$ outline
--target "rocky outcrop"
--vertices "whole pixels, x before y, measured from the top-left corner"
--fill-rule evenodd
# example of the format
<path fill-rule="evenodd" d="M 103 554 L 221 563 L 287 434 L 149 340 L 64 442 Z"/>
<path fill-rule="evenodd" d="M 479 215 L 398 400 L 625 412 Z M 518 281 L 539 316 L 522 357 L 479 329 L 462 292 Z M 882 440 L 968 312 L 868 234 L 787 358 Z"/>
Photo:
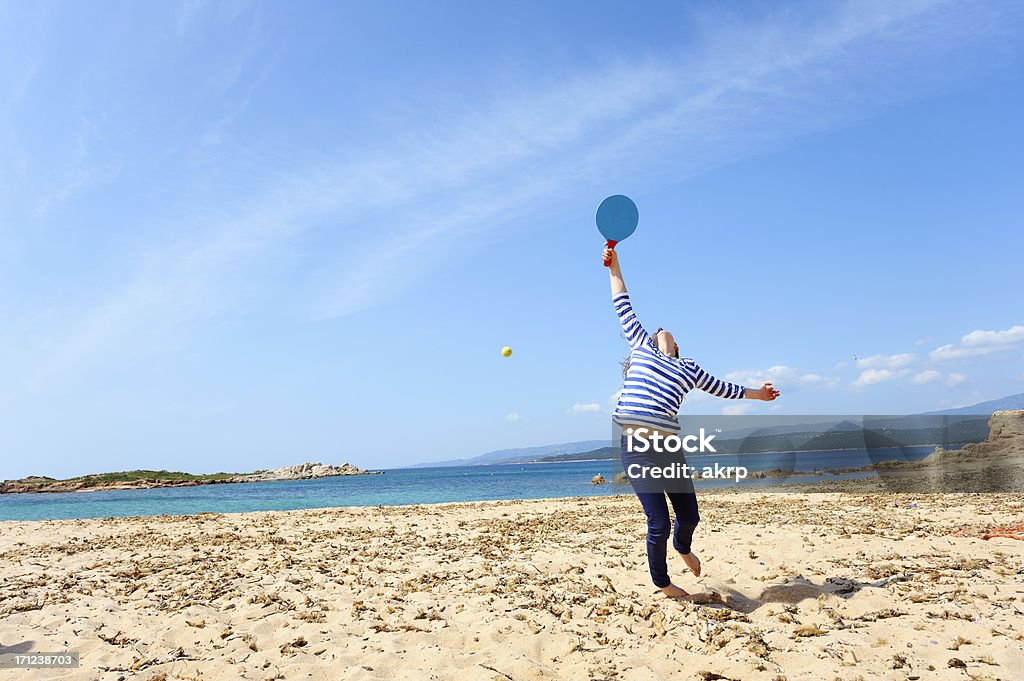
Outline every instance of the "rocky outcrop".
<path fill-rule="evenodd" d="M 184 474 L 163 475 L 156 478 L 147 476 L 124 480 L 102 480 L 102 476 L 90 475 L 64 480 L 58 480 L 43 476 L 33 476 L 0 482 L 0 494 L 27 493 L 51 493 L 108 490 L 143 489 L 163 487 L 181 487 L 216 484 L 310 479 L 328 477 L 373 474 L 379 474 L 383 472 L 363 470 L 349 463 L 338 466 L 308 462 L 292 466 L 227 476 L 220 474 L 209 477 Z"/>
<path fill-rule="evenodd" d="M 608 481 L 604 478 L 602 474 L 597 474 L 591 479 L 591 484 L 601 485 L 599 484 L 607 484 Z"/>
<path fill-rule="evenodd" d="M 29 476 L 25 478 L 0 482 L 0 494 L 29 493 L 53 493 L 86 491 L 143 489 L 159 487 L 183 487 L 231 482 L 225 479 L 213 480 L 160 480 L 144 478 L 121 481 L 93 481 L 87 477 L 64 480 L 49 478 L 41 481 L 42 476 Z"/>
<path fill-rule="evenodd" d="M 1004 411 L 998 411 L 993 414 L 989 421 L 990 432 L 988 440 L 994 442 L 1004 442 L 1015 441 L 1018 446 L 1024 445 L 1024 410 L 1008 410 Z"/>
<path fill-rule="evenodd" d="M 923 465 L 940 464 L 962 461 L 968 461 L 999 456 L 1016 456 L 1024 454 L 1024 410 L 1009 410 L 994 412 L 989 421 L 989 434 L 986 440 L 978 443 L 969 443 L 957 450 L 947 450 L 938 448 L 921 462 Z"/>
<path fill-rule="evenodd" d="M 317 478 L 355 475 L 378 474 L 382 471 L 370 471 L 361 469 L 349 463 L 345 463 L 340 466 L 318 463 L 309 462 L 301 464 L 274 469 L 264 470 L 258 470 L 252 473 L 239 476 L 232 481 L 247 482 L 312 479 Z"/>

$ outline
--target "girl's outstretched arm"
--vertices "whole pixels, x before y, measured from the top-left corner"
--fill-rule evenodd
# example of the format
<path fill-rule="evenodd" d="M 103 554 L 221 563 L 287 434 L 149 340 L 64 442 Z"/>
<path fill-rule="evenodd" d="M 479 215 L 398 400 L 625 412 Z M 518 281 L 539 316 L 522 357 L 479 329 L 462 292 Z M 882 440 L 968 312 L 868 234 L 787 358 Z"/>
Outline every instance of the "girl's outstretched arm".
<path fill-rule="evenodd" d="M 764 383 L 761 388 L 757 389 L 748 388 L 740 385 L 721 380 L 708 373 L 691 359 L 686 359 L 687 368 L 693 373 L 695 379 L 694 386 L 715 396 L 730 399 L 753 399 L 767 401 L 773 401 L 780 395 L 780 391 L 774 388 L 770 382 Z"/>
<path fill-rule="evenodd" d="M 617 252 L 613 249 L 609 248 L 605 248 L 602 254 L 602 262 L 609 262 L 609 272 L 611 284 L 611 290 L 613 297 L 617 294 L 626 292 L 626 287 L 621 272 Z"/>

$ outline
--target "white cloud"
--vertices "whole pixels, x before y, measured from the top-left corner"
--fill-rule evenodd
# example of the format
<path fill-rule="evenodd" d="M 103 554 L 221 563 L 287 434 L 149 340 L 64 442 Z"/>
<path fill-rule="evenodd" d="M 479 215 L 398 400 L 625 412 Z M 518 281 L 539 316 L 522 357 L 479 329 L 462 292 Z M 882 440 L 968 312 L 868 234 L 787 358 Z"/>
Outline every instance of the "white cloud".
<path fill-rule="evenodd" d="M 912 383 L 920 385 L 921 384 L 926 384 L 938 380 L 941 376 L 939 371 L 929 369 L 916 374 L 915 374 L 911 380 Z"/>
<path fill-rule="evenodd" d="M 972 347 L 990 347 L 994 346 L 999 347 L 1024 343 L 1024 326 L 1016 325 L 1004 331 L 976 330 L 967 334 L 961 339 L 961 343 L 965 346 Z"/>
<path fill-rule="evenodd" d="M 856 363 L 859 368 L 864 369 L 877 369 L 896 370 L 904 368 L 916 362 L 917 358 L 916 354 L 912 353 L 903 353 L 892 355 L 877 354 L 864 358 L 858 358 Z"/>
<path fill-rule="evenodd" d="M 509 422 L 515 423 L 521 421 L 521 415 L 517 412 L 513 412 L 505 415 L 504 419 Z"/>
<path fill-rule="evenodd" d="M 766 369 L 760 370 L 752 369 L 735 371 L 726 374 L 725 379 L 730 382 L 751 386 L 759 386 L 765 382 L 782 382 L 796 377 L 799 373 L 796 369 L 783 365 L 776 365 Z"/>
<path fill-rule="evenodd" d="M 959 385 L 965 382 L 968 377 L 962 373 L 954 372 L 949 374 L 945 381 L 946 385 L 951 387 Z"/>
<path fill-rule="evenodd" d="M 597 402 L 591 402 L 589 403 L 575 403 L 567 412 L 573 414 L 598 413 L 602 410 L 600 406 Z"/>
<path fill-rule="evenodd" d="M 724 415 L 742 415 L 750 413 L 755 407 L 754 403 L 744 402 L 726 406 L 721 409 L 721 413 Z"/>
<path fill-rule="evenodd" d="M 905 376 L 910 373 L 910 369 L 867 369 L 860 374 L 850 387 L 855 390 L 859 390 L 869 386 L 891 381 Z M 913 375 L 909 382 L 919 385 L 937 381 L 941 376 L 940 371 L 929 369 Z M 947 376 L 944 382 L 947 386 L 955 386 L 964 383 L 968 377 L 962 373 L 953 372 Z"/>
<path fill-rule="evenodd" d="M 857 379 L 851 384 L 851 388 L 855 390 L 863 389 L 868 386 L 890 381 L 907 374 L 909 370 L 877 369 L 868 369 L 861 372 Z"/>
<path fill-rule="evenodd" d="M 999 331 L 987 330 L 975 330 L 965 335 L 956 343 L 944 345 L 932 351 L 928 357 L 933 361 L 938 362 L 949 361 L 974 356 L 984 355 L 999 351 L 1011 349 L 1024 344 L 1024 325 L 1015 325 L 1008 329 Z"/>
<path fill-rule="evenodd" d="M 834 387 L 834 380 L 813 372 L 801 373 L 798 369 L 784 365 L 775 365 L 765 369 L 749 369 L 730 372 L 725 375 L 725 380 L 751 387 L 759 387 L 766 382 L 773 383 L 778 388 L 791 392 L 799 388 L 810 388 L 822 386 L 829 387 Z"/>

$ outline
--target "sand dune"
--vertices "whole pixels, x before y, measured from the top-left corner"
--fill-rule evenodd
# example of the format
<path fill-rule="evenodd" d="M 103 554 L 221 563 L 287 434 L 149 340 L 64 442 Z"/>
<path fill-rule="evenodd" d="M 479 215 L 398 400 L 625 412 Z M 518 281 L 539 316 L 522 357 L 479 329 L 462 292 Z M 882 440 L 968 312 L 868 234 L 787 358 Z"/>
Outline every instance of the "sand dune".
<path fill-rule="evenodd" d="M 643 516 L 633 496 L 577 499 L 97 520 L 0 523 L 0 652 L 76 650 L 82 654 L 81 670 L 0 671 L 0 678 L 163 679 L 691 679 L 906 679 L 1021 678 L 1024 667 L 1024 546 L 1010 538 L 979 539 L 986 528 L 1024 522 L 1024 498 L 1019 495 L 860 495 L 830 494 L 704 494 L 695 547 L 704 560 L 703 578 L 686 577 L 677 555 L 669 563 L 683 588 L 721 594 L 722 606 L 668 601 L 649 584 L 645 561 Z"/>

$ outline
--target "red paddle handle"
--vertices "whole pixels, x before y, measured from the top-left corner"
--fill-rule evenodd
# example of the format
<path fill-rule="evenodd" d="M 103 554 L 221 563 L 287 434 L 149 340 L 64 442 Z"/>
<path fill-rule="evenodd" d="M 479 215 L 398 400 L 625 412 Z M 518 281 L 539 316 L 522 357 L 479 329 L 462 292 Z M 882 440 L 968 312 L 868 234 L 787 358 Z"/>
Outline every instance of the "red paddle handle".
<path fill-rule="evenodd" d="M 618 242 L 615 240 L 607 240 L 606 244 L 606 248 L 614 249 Z M 611 263 L 610 259 L 605 259 L 603 265 L 609 268 Z"/>

